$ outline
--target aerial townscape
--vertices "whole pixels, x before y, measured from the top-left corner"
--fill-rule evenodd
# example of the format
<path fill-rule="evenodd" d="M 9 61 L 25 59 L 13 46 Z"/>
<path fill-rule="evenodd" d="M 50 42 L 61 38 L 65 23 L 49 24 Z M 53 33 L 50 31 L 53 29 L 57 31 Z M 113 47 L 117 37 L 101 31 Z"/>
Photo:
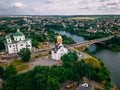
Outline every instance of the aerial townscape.
<path fill-rule="evenodd" d="M 70 0 L 66 1 L 60 0 L 49 0 L 31 1 L 26 4 L 27 0 L 17 0 L 14 3 L 14 0 L 8 1 L 1 0 L 0 3 L 0 90 L 120 90 L 120 83 L 120 68 L 119 70 L 120 63 L 120 16 L 119 10 L 120 0 L 113 1 L 109 0 L 85 0 L 87 1 L 79 0 Z M 71 5 L 71 7 L 66 7 L 63 5 Z M 79 10 L 76 8 L 79 7 Z"/>

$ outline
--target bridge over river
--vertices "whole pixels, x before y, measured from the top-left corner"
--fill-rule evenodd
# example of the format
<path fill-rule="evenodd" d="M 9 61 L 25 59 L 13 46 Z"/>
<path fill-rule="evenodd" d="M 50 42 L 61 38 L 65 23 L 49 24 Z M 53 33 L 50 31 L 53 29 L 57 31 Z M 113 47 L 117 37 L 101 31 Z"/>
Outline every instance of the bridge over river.
<path fill-rule="evenodd" d="M 98 39 L 90 40 L 82 42 L 80 42 L 73 44 L 69 45 L 68 48 L 75 47 L 85 46 L 89 46 L 95 43 L 99 43 L 109 40 L 115 36 L 110 36 L 108 37 L 100 38 Z"/>

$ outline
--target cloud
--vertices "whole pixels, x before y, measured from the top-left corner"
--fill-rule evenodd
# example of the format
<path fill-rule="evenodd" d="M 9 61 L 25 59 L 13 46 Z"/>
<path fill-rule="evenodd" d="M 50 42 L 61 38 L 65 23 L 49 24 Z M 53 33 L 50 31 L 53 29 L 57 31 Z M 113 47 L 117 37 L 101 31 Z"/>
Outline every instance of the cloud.
<path fill-rule="evenodd" d="M 100 5 L 98 9 L 101 10 L 114 12 L 111 10 L 116 10 L 116 12 L 119 8 L 120 10 L 120 0 L 115 0 L 117 1 L 108 0 L 110 1 L 105 2 Z"/>
<path fill-rule="evenodd" d="M 44 2 L 49 3 L 53 3 L 62 2 L 64 0 L 47 0 Z"/>
<path fill-rule="evenodd" d="M 25 5 L 20 2 L 15 2 L 13 3 L 12 3 L 11 7 L 14 8 L 23 8 Z"/>
<path fill-rule="evenodd" d="M 29 0 L 29 3 L 28 0 L 0 0 L 0 14 L 5 14 L 3 13 L 9 14 L 13 14 L 13 12 L 18 14 L 35 14 L 42 15 L 40 14 L 44 15 L 45 14 L 49 15 L 49 14 L 51 15 L 58 14 L 56 15 L 60 14 L 67 15 L 71 14 L 69 15 L 76 14 L 105 14 L 114 13 L 112 14 L 119 13 L 120 15 L 119 9 L 120 11 L 120 0 Z"/>

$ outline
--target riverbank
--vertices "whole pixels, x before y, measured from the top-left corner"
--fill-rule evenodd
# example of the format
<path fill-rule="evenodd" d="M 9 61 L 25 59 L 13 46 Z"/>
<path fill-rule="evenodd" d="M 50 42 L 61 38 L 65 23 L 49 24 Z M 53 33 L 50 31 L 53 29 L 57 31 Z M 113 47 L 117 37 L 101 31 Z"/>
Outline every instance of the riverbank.
<path fill-rule="evenodd" d="M 98 51 L 95 53 L 93 55 L 103 61 L 105 65 L 109 70 L 111 74 L 111 78 L 113 82 L 117 85 L 118 89 L 120 89 L 120 83 L 119 85 L 120 80 L 119 75 L 120 77 L 120 72 L 119 68 L 118 68 L 120 64 L 119 65 L 120 61 L 119 59 L 120 57 L 120 53 L 117 53 L 107 49 L 102 49 L 104 50 Z"/>
<path fill-rule="evenodd" d="M 120 71 L 118 67 L 119 67 L 120 59 L 119 61 L 120 55 L 120 53 L 117 53 L 110 50 L 105 47 L 105 45 L 99 44 L 100 46 L 97 46 L 98 44 L 97 45 L 93 44 L 94 45 L 89 46 L 89 50 L 91 50 L 91 52 L 97 52 L 93 54 L 95 55 L 93 56 L 95 56 L 100 59 L 104 62 L 105 66 L 107 66 L 107 67 L 109 70 L 111 74 L 111 79 L 112 77 L 113 82 L 115 82 L 118 88 L 119 89 L 120 89 L 119 85 L 120 79 L 119 80 L 120 72 L 119 74 Z M 82 42 L 86 41 L 85 38 L 82 37 L 74 34 L 69 33 L 65 31 L 61 31 L 57 30 L 58 31 L 54 31 L 58 33 L 67 35 L 67 36 L 72 38 L 72 39 L 76 41 L 74 42 Z M 99 47 L 101 49 L 97 50 L 98 47 Z"/>
<path fill-rule="evenodd" d="M 116 36 L 111 39 L 105 42 L 105 46 L 106 48 L 115 52 L 120 52 L 120 36 Z"/>
<path fill-rule="evenodd" d="M 114 35 L 112 34 L 106 34 L 101 32 L 93 33 L 85 31 L 79 30 L 69 30 L 64 29 L 60 30 L 56 30 L 59 31 L 64 31 L 74 35 L 79 35 L 77 36 L 83 37 L 87 40 L 95 39 L 107 37 L 111 35 Z M 55 29 L 54 31 L 56 31 Z"/>

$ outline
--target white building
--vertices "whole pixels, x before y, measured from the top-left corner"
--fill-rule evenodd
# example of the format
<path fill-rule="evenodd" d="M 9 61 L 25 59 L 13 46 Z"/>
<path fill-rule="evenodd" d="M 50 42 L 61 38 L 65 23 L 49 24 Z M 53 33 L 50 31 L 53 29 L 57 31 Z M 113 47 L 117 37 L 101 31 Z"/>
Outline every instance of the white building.
<path fill-rule="evenodd" d="M 25 36 L 22 32 L 21 33 L 19 29 L 17 29 L 17 32 L 13 34 L 12 38 L 10 35 L 6 35 L 5 38 L 6 40 L 4 42 L 6 50 L 7 53 L 10 54 L 19 52 L 22 48 L 28 48 L 30 51 L 32 47 L 31 43 L 31 39 L 29 38 L 25 38 Z"/>
<path fill-rule="evenodd" d="M 57 38 L 57 43 L 53 49 L 52 48 L 51 55 L 52 59 L 56 60 L 60 60 L 61 56 L 63 56 L 63 55 L 68 53 L 68 49 L 64 47 L 64 45 L 62 43 L 62 37 L 59 35 Z"/>

